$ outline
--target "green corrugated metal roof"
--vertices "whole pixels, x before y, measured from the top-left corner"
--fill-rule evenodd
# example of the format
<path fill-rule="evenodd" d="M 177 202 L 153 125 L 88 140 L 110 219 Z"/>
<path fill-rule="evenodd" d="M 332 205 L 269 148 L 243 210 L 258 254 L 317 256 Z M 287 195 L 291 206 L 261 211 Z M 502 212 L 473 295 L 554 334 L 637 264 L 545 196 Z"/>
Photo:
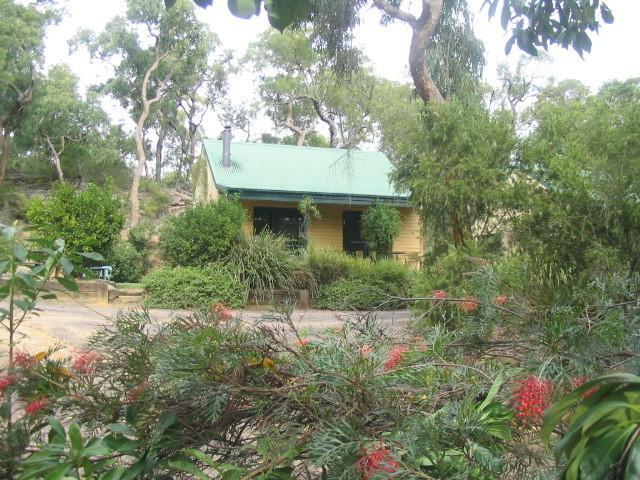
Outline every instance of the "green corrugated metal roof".
<path fill-rule="evenodd" d="M 388 179 L 393 166 L 383 153 L 336 149 L 253 143 L 231 143 L 231 167 L 222 167 L 222 142 L 217 140 L 204 139 L 204 148 L 218 189 L 225 191 L 248 192 L 258 196 L 260 192 L 275 195 L 281 193 L 285 195 L 298 194 L 315 194 L 327 199 L 334 197 L 362 197 L 395 199 L 404 204 L 408 199 L 408 194 L 396 192 Z"/>

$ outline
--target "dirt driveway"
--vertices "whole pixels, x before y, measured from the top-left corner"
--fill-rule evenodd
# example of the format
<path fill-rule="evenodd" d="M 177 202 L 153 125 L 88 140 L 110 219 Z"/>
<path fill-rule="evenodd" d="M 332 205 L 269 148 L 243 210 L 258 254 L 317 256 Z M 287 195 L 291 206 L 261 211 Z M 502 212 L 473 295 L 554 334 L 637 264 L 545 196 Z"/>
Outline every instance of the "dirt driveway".
<path fill-rule="evenodd" d="M 18 339 L 18 350 L 36 352 L 58 343 L 64 345 L 67 353 L 79 350 L 93 331 L 105 323 L 120 310 L 131 307 L 114 306 L 102 307 L 59 301 L 41 301 L 38 305 L 40 312 L 27 319 L 20 328 L 21 335 Z M 293 316 L 294 320 L 301 328 L 322 329 L 327 327 L 340 325 L 345 316 L 351 314 L 344 312 L 334 312 L 315 310 L 295 310 Z M 380 312 L 376 314 L 383 324 L 393 329 L 402 327 L 409 319 L 409 311 Z M 150 312 L 152 319 L 160 322 L 168 320 L 177 313 L 185 313 L 185 311 L 158 310 L 153 308 Z M 248 310 L 239 312 L 243 319 L 249 322 L 255 321 L 269 312 L 263 311 Z M 5 352 L 7 348 L 6 338 L 0 335 L 0 352 Z"/>

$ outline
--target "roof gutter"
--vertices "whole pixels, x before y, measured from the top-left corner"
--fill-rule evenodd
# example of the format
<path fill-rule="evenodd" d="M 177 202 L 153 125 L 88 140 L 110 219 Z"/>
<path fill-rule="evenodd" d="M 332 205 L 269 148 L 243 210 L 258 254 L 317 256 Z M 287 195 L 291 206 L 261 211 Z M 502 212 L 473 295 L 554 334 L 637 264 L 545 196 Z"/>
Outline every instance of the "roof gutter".
<path fill-rule="evenodd" d="M 291 202 L 296 203 L 300 202 L 305 196 L 311 196 L 317 204 L 349 205 L 358 206 L 365 206 L 372 205 L 377 202 L 396 207 L 410 207 L 411 205 L 408 197 L 390 196 L 355 195 L 306 192 L 276 191 L 243 189 L 231 189 L 218 185 L 219 190 L 225 193 L 233 195 L 237 195 L 240 200 L 259 201 Z"/>

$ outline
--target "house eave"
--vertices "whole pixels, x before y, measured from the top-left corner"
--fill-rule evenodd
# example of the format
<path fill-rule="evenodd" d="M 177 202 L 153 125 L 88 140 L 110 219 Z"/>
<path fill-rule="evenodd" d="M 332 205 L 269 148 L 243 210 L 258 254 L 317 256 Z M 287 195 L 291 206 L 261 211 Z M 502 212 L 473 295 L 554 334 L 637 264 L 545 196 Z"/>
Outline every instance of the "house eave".
<path fill-rule="evenodd" d="M 306 196 L 310 196 L 318 204 L 325 204 L 355 206 L 367 206 L 372 205 L 377 201 L 390 206 L 399 207 L 411 207 L 408 197 L 376 195 L 357 195 L 304 192 L 247 189 L 227 188 L 222 186 L 218 186 L 219 190 L 230 195 L 236 195 L 240 200 L 255 201 L 268 201 L 298 203 Z"/>

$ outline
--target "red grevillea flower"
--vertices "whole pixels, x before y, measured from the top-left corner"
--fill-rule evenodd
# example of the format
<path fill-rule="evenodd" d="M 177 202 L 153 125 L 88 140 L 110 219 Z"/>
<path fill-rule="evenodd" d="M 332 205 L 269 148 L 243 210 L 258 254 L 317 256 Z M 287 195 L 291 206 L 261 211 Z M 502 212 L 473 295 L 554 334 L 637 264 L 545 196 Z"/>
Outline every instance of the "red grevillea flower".
<path fill-rule="evenodd" d="M 0 377 L 0 392 L 3 392 L 8 388 L 17 382 L 18 378 L 16 375 L 6 375 L 2 377 Z"/>
<path fill-rule="evenodd" d="M 31 366 L 34 362 L 33 356 L 26 352 L 16 352 L 14 356 L 14 366 L 21 368 L 27 368 Z"/>
<path fill-rule="evenodd" d="M 442 300 L 442 299 L 446 299 L 448 296 L 447 292 L 443 290 L 436 290 L 432 292 L 431 296 L 434 298 Z"/>
<path fill-rule="evenodd" d="M 28 415 L 36 415 L 49 404 L 48 399 L 44 398 L 32 401 L 25 406 L 25 413 Z"/>
<path fill-rule="evenodd" d="M 214 304 L 213 310 L 216 316 L 219 320 L 226 321 L 230 320 L 233 316 L 233 311 L 221 303 Z"/>
<path fill-rule="evenodd" d="M 500 305 L 505 305 L 508 301 L 508 297 L 505 295 L 499 295 L 495 297 L 495 304 Z"/>
<path fill-rule="evenodd" d="M 383 448 L 378 448 L 378 449 L 367 454 L 358 461 L 357 466 L 363 480 L 370 480 L 375 475 L 379 475 L 381 473 L 394 473 L 398 471 L 399 463 L 393 459 L 390 450 Z"/>
<path fill-rule="evenodd" d="M 310 344 L 310 340 L 306 338 L 302 338 L 296 341 L 297 345 L 301 346 L 305 346 Z"/>
<path fill-rule="evenodd" d="M 479 309 L 479 304 L 477 300 L 473 297 L 465 297 L 465 298 L 459 305 L 462 310 L 467 313 L 470 313 L 475 311 Z"/>
<path fill-rule="evenodd" d="M 584 384 L 590 380 L 587 376 L 580 376 L 579 377 L 575 377 L 571 379 L 571 385 L 573 389 L 576 389 Z M 595 393 L 598 389 L 596 386 L 582 393 L 582 397 L 585 399 L 589 397 Z"/>
<path fill-rule="evenodd" d="M 87 351 L 77 356 L 74 362 L 74 369 L 77 373 L 86 375 L 93 374 L 95 371 L 96 365 L 102 360 L 102 356 L 98 352 L 92 351 Z"/>
<path fill-rule="evenodd" d="M 546 379 L 542 379 L 535 377 L 530 377 L 518 383 L 513 399 L 513 405 L 516 411 L 516 418 L 526 423 L 535 423 L 539 422 L 544 411 L 549 407 L 553 390 L 553 383 Z"/>
<path fill-rule="evenodd" d="M 360 348 L 360 353 L 362 356 L 366 356 L 370 353 L 372 352 L 372 348 L 370 345 L 366 344 Z"/>
<path fill-rule="evenodd" d="M 401 362 L 403 354 L 407 352 L 408 350 L 406 346 L 399 345 L 394 347 L 391 351 L 388 359 L 384 365 L 384 371 L 388 371 L 393 369 Z"/>

